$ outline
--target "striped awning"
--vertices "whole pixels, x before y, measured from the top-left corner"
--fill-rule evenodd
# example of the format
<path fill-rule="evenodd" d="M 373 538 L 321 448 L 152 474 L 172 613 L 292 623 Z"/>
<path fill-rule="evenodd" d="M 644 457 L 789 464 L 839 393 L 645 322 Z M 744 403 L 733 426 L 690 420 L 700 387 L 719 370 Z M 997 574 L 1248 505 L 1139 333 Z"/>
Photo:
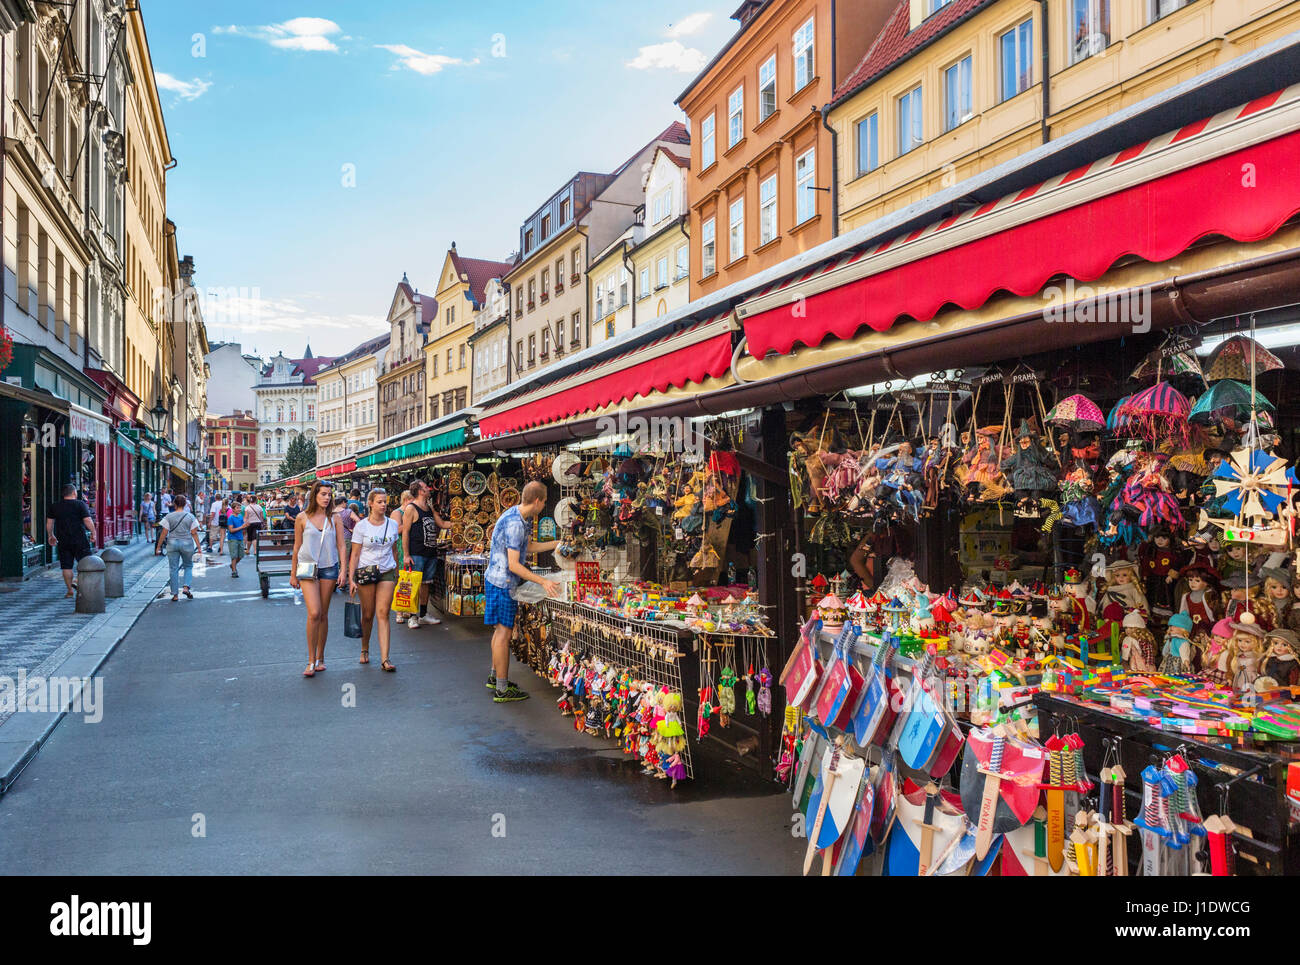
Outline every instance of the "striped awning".
<path fill-rule="evenodd" d="M 464 445 L 468 430 L 464 425 L 452 429 L 359 456 L 355 462 L 355 469 L 365 469 L 392 463 L 409 461 L 438 453 L 449 451 Z"/>

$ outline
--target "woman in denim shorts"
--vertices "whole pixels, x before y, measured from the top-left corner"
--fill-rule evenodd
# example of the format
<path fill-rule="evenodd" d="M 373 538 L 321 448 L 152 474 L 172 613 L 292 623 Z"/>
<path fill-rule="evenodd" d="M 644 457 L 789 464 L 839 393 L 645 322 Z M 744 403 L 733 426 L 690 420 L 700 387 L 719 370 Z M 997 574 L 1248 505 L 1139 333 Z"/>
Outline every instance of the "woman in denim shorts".
<path fill-rule="evenodd" d="M 311 489 L 306 507 L 294 521 L 293 570 L 290 577 L 290 586 L 301 590 L 307 611 L 306 631 L 309 661 L 303 675 L 309 677 L 326 670 L 323 655 L 328 632 L 328 611 L 334 589 L 340 578 L 340 566 L 346 550 L 342 532 L 335 526 L 332 513 L 333 493 L 329 485 L 316 480 Z"/>

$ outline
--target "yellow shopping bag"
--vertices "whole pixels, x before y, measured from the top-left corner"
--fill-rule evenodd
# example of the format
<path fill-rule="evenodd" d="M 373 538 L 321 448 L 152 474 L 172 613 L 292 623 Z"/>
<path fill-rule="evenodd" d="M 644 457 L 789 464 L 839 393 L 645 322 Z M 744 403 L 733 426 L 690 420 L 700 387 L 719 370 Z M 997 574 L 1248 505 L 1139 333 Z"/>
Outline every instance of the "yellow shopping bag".
<path fill-rule="evenodd" d="M 422 580 L 422 575 L 421 571 L 405 570 L 400 570 L 391 608 L 395 611 L 414 614 L 418 612 L 419 600 L 419 592 Z"/>

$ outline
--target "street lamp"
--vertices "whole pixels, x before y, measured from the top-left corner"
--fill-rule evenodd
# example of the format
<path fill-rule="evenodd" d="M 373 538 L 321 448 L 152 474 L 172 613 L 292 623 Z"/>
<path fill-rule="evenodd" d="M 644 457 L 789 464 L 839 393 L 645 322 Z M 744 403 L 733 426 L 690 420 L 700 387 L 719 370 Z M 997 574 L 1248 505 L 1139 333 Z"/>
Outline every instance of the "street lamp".
<path fill-rule="evenodd" d="M 162 435 L 169 413 L 169 409 L 165 404 L 163 398 L 159 395 L 154 407 L 148 410 L 153 422 L 156 435 Z"/>

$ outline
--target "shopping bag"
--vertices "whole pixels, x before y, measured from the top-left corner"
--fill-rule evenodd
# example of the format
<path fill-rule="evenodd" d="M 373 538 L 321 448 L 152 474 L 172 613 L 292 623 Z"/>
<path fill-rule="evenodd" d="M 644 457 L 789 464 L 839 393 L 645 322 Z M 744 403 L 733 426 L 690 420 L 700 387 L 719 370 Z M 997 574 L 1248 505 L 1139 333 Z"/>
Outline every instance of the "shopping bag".
<path fill-rule="evenodd" d="M 414 570 L 400 570 L 391 608 L 396 612 L 413 613 L 418 612 L 419 591 L 422 579 L 422 573 Z"/>
<path fill-rule="evenodd" d="M 345 602 L 344 611 L 344 633 L 346 638 L 360 639 L 362 635 L 362 613 L 360 604 L 353 602 Z"/>

